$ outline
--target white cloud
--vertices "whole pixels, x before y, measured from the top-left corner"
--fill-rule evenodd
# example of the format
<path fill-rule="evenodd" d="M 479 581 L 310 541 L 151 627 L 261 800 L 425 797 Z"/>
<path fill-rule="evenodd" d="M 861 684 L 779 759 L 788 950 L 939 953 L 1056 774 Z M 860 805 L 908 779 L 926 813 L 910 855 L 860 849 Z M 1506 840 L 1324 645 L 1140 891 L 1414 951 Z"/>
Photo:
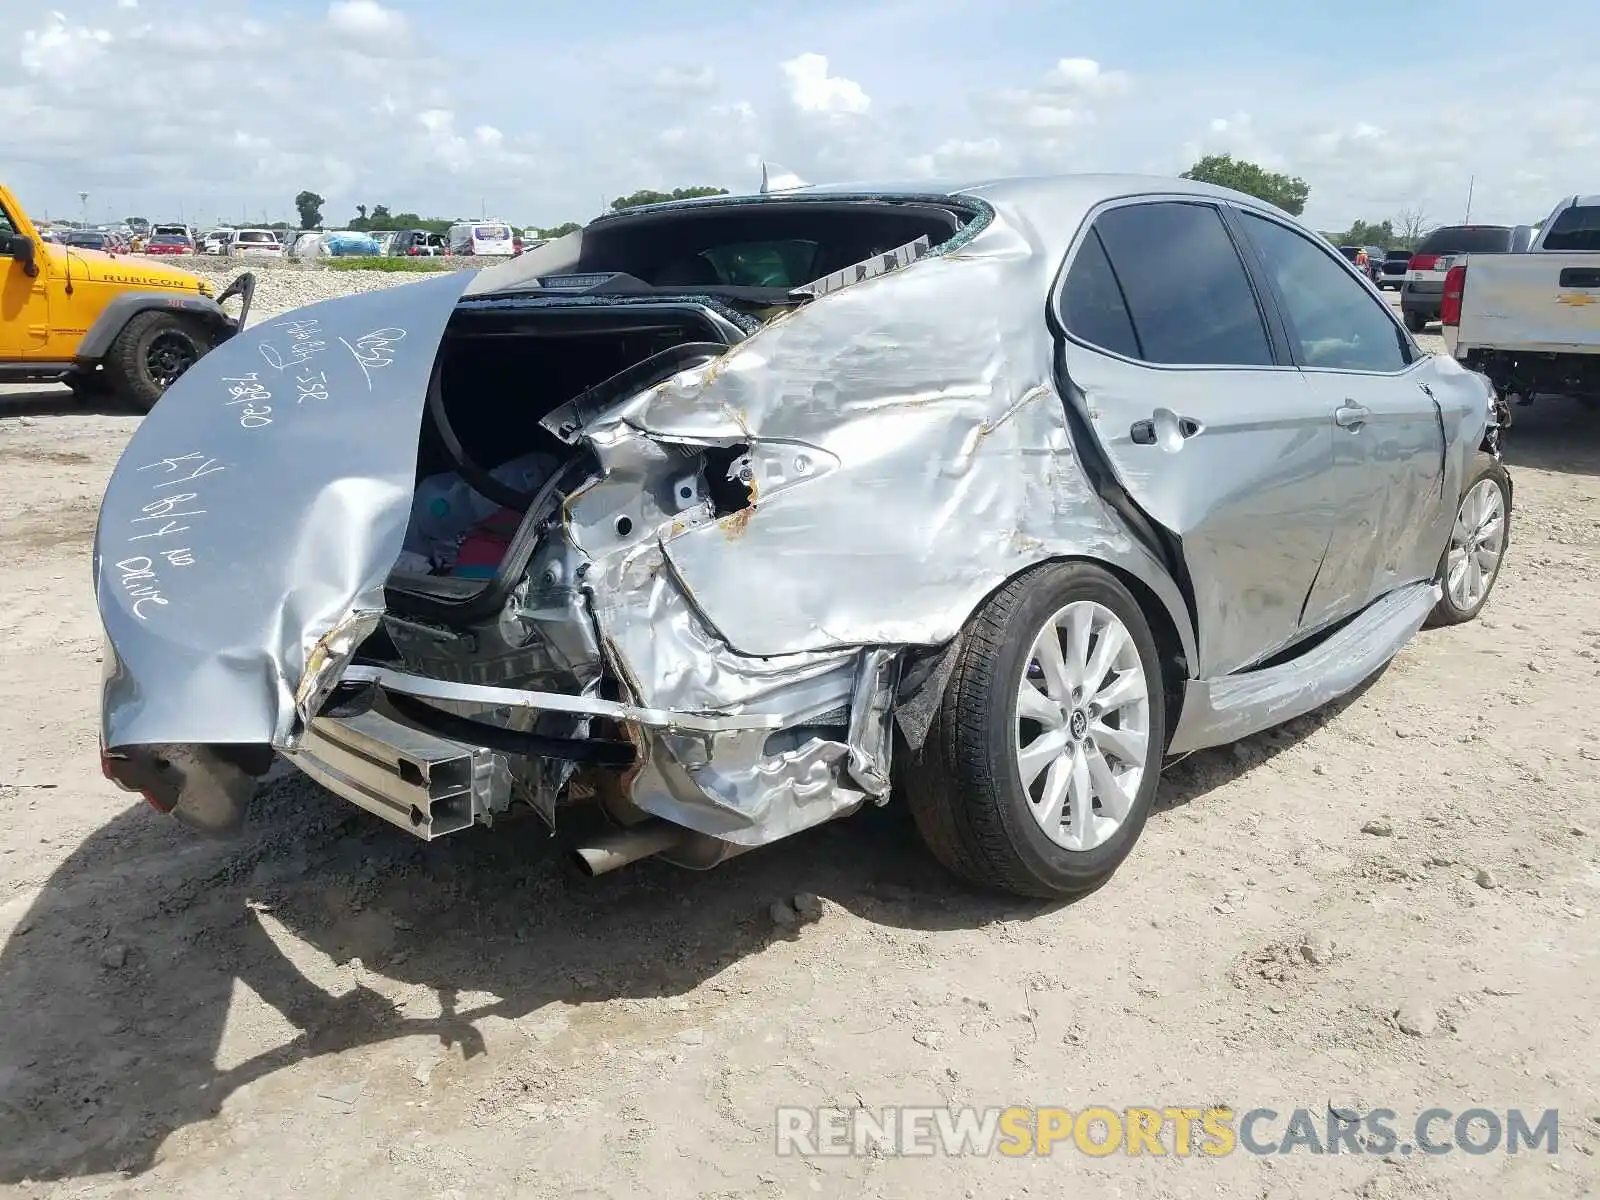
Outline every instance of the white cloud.
<path fill-rule="evenodd" d="M 330 27 L 338 33 L 390 43 L 402 40 L 407 34 L 408 24 L 404 15 L 373 0 L 333 0 L 327 11 L 327 20 Z"/>
<path fill-rule="evenodd" d="M 866 113 L 872 100 L 859 83 L 845 77 L 828 75 L 828 58 L 820 54 L 807 52 L 782 63 L 782 69 L 788 81 L 789 97 L 794 106 L 802 112 L 828 115 Z"/>
<path fill-rule="evenodd" d="M 327 219 L 345 221 L 357 203 L 446 215 L 490 207 L 509 220 L 549 224 L 591 216 L 613 195 L 699 184 L 754 189 L 762 161 L 782 163 L 807 180 L 979 177 L 1072 170 L 1182 171 L 1203 153 L 1230 153 L 1305 178 L 1312 188 L 1307 218 L 1327 229 L 1419 204 L 1440 219 L 1459 219 L 1474 174 L 1473 218 L 1531 220 L 1583 183 L 1581 165 L 1600 158 L 1600 98 L 1574 49 L 1531 28 L 1496 26 L 1496 54 L 1440 59 L 1436 74 L 1474 80 L 1422 107 L 1358 59 L 1327 65 L 1318 46 L 1277 28 L 1248 47 L 1185 27 L 1186 56 L 1171 55 L 1173 33 L 1152 22 L 1143 57 L 1084 57 L 1087 47 L 1110 43 L 1092 19 L 1071 26 L 1077 42 L 1034 29 L 1035 44 L 1008 44 L 1005 20 L 977 40 L 961 35 L 991 10 L 979 0 L 819 0 L 801 16 L 771 5 L 734 24 L 686 9 L 669 22 L 598 22 L 579 36 L 516 21 L 466 50 L 422 30 L 434 20 L 421 0 L 317 0 L 320 23 L 286 33 L 269 0 L 231 0 L 222 21 L 207 0 L 171 0 L 52 13 L 49 0 L 3 0 L 13 21 L 10 49 L 0 49 L 0 112 L 6 117 L 5 180 L 34 207 L 73 210 L 81 188 L 129 211 L 176 215 L 179 208 L 292 215 L 291 197 L 306 187 L 327 197 Z M 859 47 L 893 47 L 858 61 Z"/>
<path fill-rule="evenodd" d="M 1046 76 L 1045 90 L 1051 90 L 1065 95 L 1090 99 L 1110 99 L 1126 94 L 1131 84 L 1130 75 L 1121 71 L 1104 71 L 1096 60 L 1085 58 L 1061 58 Z"/>
<path fill-rule="evenodd" d="M 117 7 L 120 9 L 131 10 L 139 8 L 139 0 L 117 0 Z"/>
<path fill-rule="evenodd" d="M 64 13 L 52 12 L 43 28 L 23 31 L 20 64 L 29 75 L 70 82 L 104 55 L 114 38 L 107 29 L 70 24 Z"/>

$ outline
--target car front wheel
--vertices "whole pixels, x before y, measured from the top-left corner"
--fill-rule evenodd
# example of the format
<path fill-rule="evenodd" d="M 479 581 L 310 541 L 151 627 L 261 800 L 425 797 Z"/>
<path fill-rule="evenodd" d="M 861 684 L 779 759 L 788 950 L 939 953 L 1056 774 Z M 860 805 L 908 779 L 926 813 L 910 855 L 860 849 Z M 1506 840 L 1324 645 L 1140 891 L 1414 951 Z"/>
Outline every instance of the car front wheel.
<path fill-rule="evenodd" d="M 1105 882 L 1132 850 L 1153 804 L 1165 742 L 1165 715 L 1157 648 L 1140 606 L 1119 579 L 1095 564 L 1076 562 L 1048 565 L 1020 577 L 991 598 L 966 626 L 964 643 L 925 743 L 908 770 L 906 798 L 925 844 L 945 866 L 972 883 L 1030 897 L 1060 899 L 1090 892 Z"/>
<path fill-rule="evenodd" d="M 1472 620 L 1482 610 L 1496 581 L 1509 541 L 1511 486 L 1506 468 L 1489 453 L 1477 453 L 1452 526 L 1449 544 L 1440 562 L 1439 575 L 1443 593 L 1428 621 L 1431 626 L 1454 625 Z"/>

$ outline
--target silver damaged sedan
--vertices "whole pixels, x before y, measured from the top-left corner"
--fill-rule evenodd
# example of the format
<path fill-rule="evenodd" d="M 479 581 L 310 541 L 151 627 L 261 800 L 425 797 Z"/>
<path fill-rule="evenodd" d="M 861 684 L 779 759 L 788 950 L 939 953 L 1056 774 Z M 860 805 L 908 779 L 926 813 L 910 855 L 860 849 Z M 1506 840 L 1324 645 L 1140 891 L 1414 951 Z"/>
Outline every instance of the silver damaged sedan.
<path fill-rule="evenodd" d="M 576 859 L 594 874 L 652 855 L 698 869 L 890 798 L 908 805 L 932 853 L 967 880 L 1029 896 L 1066 897 L 1101 885 L 1130 852 L 1150 812 L 1164 761 L 1256 733 L 1332 701 L 1375 675 L 1421 627 L 1470 621 L 1488 600 L 1507 546 L 1512 496 L 1490 384 L 1447 357 L 1424 354 L 1367 281 L 1319 237 L 1259 200 L 1184 180 L 1083 175 L 948 187 L 779 187 L 613 214 L 504 264 L 319 304 L 259 323 L 202 359 L 143 421 L 109 483 L 97 528 L 94 573 L 107 642 L 101 740 L 105 774 L 204 833 L 240 829 L 259 779 L 279 756 L 349 802 L 426 840 L 494 823 L 520 806 L 565 829 L 576 806 L 600 810 L 602 835 L 574 839 Z"/>

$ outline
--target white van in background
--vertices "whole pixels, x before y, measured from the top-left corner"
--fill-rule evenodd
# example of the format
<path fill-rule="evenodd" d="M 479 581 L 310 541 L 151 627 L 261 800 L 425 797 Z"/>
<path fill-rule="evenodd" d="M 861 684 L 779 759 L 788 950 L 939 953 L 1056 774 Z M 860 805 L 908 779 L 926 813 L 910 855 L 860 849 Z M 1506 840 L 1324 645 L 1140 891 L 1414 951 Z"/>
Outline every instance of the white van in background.
<path fill-rule="evenodd" d="M 512 257 L 515 253 L 512 230 L 506 223 L 494 221 L 482 221 L 453 224 L 447 235 L 450 252 L 455 255 L 498 256 Z"/>

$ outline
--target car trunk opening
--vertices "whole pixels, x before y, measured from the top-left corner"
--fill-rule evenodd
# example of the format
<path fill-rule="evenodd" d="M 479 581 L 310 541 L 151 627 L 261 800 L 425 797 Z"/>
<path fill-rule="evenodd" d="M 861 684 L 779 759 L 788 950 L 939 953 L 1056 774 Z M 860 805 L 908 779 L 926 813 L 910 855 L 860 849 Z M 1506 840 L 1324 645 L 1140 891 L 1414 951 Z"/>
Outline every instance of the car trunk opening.
<path fill-rule="evenodd" d="M 452 320 L 439 351 L 419 441 L 412 519 L 403 553 L 385 589 L 390 613 L 459 628 L 494 617 L 521 578 L 545 528 L 558 516 L 562 499 L 597 471 L 591 452 L 549 428 L 552 413 L 590 411 L 624 399 L 692 365 L 707 362 L 743 338 L 740 328 L 701 303 L 673 302 L 578 306 L 509 301 L 459 309 Z M 742 493 L 733 493 L 729 502 L 740 508 Z"/>

